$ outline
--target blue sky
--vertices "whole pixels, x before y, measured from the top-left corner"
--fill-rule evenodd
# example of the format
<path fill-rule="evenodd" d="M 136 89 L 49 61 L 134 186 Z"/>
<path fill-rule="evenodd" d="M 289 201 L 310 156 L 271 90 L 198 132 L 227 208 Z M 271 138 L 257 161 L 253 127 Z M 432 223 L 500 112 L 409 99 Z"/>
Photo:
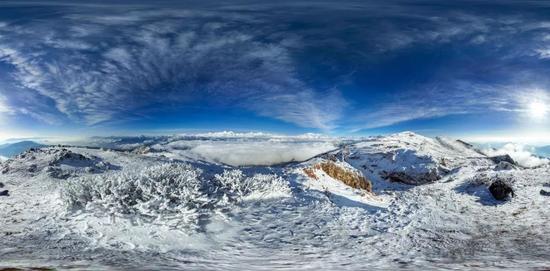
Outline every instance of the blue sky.
<path fill-rule="evenodd" d="M 550 138 L 550 4 L 542 2 L 482 1 L 453 2 L 433 1 L 278 1 L 274 5 L 261 1 L 166 1 L 72 4 L 68 2 L 18 2 L 0 2 L 0 138 L 27 136 L 77 136 L 222 130 L 263 131 L 292 134 L 310 132 L 338 135 L 366 135 L 411 130 L 425 134 L 485 138 Z"/>

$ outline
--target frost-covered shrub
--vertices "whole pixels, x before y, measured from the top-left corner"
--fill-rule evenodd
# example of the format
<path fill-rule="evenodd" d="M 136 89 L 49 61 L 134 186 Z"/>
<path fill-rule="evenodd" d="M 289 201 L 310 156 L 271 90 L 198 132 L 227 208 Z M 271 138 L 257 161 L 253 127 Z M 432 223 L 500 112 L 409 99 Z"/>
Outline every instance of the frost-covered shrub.
<path fill-rule="evenodd" d="M 201 192 L 201 170 L 185 164 L 164 164 L 143 169 L 136 172 L 119 172 L 107 175 L 93 176 L 84 177 L 70 182 L 65 190 L 66 200 L 69 208 L 82 208 L 100 215 L 110 215 L 117 214 L 154 222 L 162 222 L 176 228 L 187 228 L 196 226 L 199 215 L 199 211 L 208 201 L 208 197 Z"/>
<path fill-rule="evenodd" d="M 226 170 L 221 174 L 215 175 L 215 179 L 218 183 L 219 187 L 224 194 L 224 200 L 231 201 L 241 201 L 259 199 L 264 199 L 280 197 L 288 197 L 291 192 L 288 182 L 278 175 L 268 174 L 256 174 L 251 177 L 247 177 L 241 170 Z"/>

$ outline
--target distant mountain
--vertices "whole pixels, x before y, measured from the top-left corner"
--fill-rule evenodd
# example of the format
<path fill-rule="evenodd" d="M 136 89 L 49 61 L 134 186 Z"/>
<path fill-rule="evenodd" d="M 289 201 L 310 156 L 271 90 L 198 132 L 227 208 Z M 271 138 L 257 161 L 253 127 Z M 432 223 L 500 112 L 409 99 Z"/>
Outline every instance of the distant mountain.
<path fill-rule="evenodd" d="M 2 156 L 10 158 L 15 156 L 20 153 L 25 151 L 31 148 L 37 148 L 46 146 L 47 145 L 40 144 L 33 141 L 21 141 L 19 142 L 0 145 L 0 156 Z"/>

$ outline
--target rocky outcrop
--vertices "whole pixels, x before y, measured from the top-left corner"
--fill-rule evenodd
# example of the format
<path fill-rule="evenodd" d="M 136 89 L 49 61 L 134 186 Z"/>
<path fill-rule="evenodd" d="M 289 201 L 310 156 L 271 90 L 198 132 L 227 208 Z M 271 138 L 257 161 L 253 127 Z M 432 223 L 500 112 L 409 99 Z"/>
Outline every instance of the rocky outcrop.
<path fill-rule="evenodd" d="M 501 170 L 516 170 L 520 168 L 518 166 L 511 163 L 505 161 L 501 161 L 495 166 L 494 170 L 500 171 Z"/>
<path fill-rule="evenodd" d="M 367 191 L 372 193 L 372 183 L 363 176 L 360 171 L 352 168 L 349 165 L 345 164 L 346 165 L 335 162 L 331 160 L 326 160 L 309 167 L 303 168 L 303 173 L 310 178 L 315 180 L 319 179 L 318 173 L 327 175 L 333 179 L 341 182 L 350 187 Z"/>
<path fill-rule="evenodd" d="M 17 172 L 34 175 L 42 173 L 46 173 L 53 178 L 65 179 L 78 172 L 89 173 L 100 173 L 110 169 L 117 168 L 99 158 L 92 155 L 86 155 L 78 153 L 66 148 L 58 147 L 50 147 L 52 148 L 31 149 L 2 164 L 0 170 L 4 174 L 8 174 Z"/>
<path fill-rule="evenodd" d="M 513 165 L 518 166 L 517 162 L 516 162 L 507 154 L 503 155 L 489 157 L 489 159 L 495 163 L 496 164 L 498 164 L 502 162 L 506 162 Z"/>
<path fill-rule="evenodd" d="M 414 185 L 418 185 L 423 184 L 432 183 L 442 178 L 442 174 L 436 169 L 434 169 L 424 173 L 416 173 L 418 174 L 404 172 L 400 171 L 394 172 L 388 172 L 390 173 L 385 172 L 381 175 L 383 178 L 392 182 L 397 182 Z"/>
<path fill-rule="evenodd" d="M 502 180 L 496 180 L 488 188 L 494 198 L 498 200 L 506 200 L 510 196 L 514 197 L 514 192 L 511 186 L 507 183 Z"/>
<path fill-rule="evenodd" d="M 382 179 L 392 182 L 396 182 L 414 185 L 421 185 L 435 182 L 443 178 L 452 171 L 462 167 L 474 164 L 481 166 L 493 166 L 492 161 L 487 160 L 485 155 L 480 153 L 467 143 L 445 138 L 429 138 L 410 132 L 406 132 L 387 136 L 371 138 L 367 140 L 350 145 L 351 151 L 348 162 L 356 168 L 360 168 L 368 176 L 378 176 Z"/>

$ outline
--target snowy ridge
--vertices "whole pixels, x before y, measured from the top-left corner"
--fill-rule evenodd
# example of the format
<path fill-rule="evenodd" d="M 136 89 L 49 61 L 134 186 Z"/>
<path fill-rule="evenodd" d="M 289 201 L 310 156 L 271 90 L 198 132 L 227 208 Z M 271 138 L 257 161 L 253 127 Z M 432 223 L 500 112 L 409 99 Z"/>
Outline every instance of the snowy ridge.
<path fill-rule="evenodd" d="M 349 162 L 355 167 L 363 169 L 367 175 L 374 179 L 380 178 L 410 184 L 422 184 L 434 182 L 441 179 L 453 170 L 466 166 L 489 166 L 494 164 L 484 155 L 461 142 L 443 138 L 429 138 L 409 132 L 405 132 L 384 137 L 377 137 L 350 146 Z"/>
<path fill-rule="evenodd" d="M 234 167 L 189 151 L 196 147 L 207 144 L 235 151 L 240 147 L 271 151 L 263 141 L 237 140 L 232 150 L 226 141 L 208 140 L 200 142 L 169 138 L 140 143 L 132 150 L 51 147 L 30 151 L 4 163 L 0 181 L 9 194 L 0 198 L 0 221 L 3 240 L 0 245 L 0 267 L 63 266 L 76 261 L 92 269 L 197 269 L 255 270 L 292 269 L 416 269 L 536 269 L 548 266 L 550 234 L 545 225 L 550 218 L 550 197 L 540 194 L 539 190 L 550 190 L 550 165 L 544 164 L 535 168 L 511 167 L 497 168 L 498 164 L 466 143 L 444 138 L 429 138 L 408 132 L 345 143 L 312 141 L 300 143 L 317 149 L 305 161 L 275 167 L 267 166 Z M 516 196 L 507 201 L 495 201 L 486 188 L 495 179 L 507 180 L 514 188 Z M 338 174 L 332 176 L 319 163 L 330 163 L 357 178 L 364 177 L 371 185 L 367 189 L 350 187 Z M 325 153 L 314 144 L 326 144 L 336 149 Z"/>

